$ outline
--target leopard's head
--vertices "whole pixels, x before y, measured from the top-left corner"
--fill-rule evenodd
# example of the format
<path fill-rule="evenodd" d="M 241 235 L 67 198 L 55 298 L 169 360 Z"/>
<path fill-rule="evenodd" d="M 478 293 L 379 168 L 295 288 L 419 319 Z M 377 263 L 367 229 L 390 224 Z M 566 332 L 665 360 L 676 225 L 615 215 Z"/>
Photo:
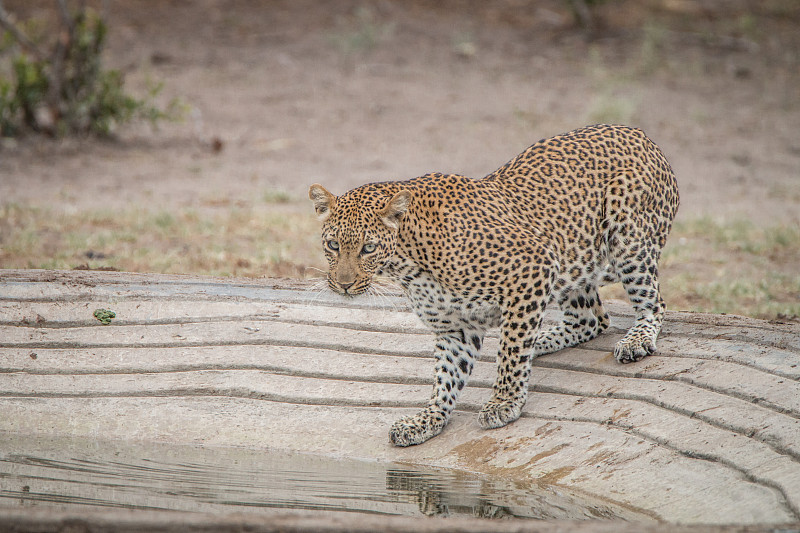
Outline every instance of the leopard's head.
<path fill-rule="evenodd" d="M 394 253 L 401 222 L 411 202 L 412 192 L 403 189 L 392 196 L 383 195 L 378 188 L 367 186 L 355 189 L 339 197 L 332 194 L 319 184 L 310 186 L 309 197 L 314 204 L 318 218 L 323 222 L 322 233 L 322 246 L 330 267 L 327 276 L 329 287 L 339 294 L 350 296 L 361 294 L 368 290 L 375 276 Z"/>

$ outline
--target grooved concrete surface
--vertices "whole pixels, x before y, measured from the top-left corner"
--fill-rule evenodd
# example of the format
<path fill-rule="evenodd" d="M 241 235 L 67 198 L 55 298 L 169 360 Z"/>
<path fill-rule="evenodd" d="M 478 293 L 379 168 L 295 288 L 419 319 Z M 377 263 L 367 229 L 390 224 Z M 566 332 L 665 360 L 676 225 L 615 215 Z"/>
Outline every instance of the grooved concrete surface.
<path fill-rule="evenodd" d="M 230 281 L 208 278 L 88 272 L 0 271 L 0 456 L 4 437 L 65 437 L 282 450 L 463 469 L 518 483 L 553 485 L 608 505 L 626 519 L 689 524 L 786 524 L 800 521 L 800 326 L 733 317 L 669 312 L 655 355 L 637 364 L 619 365 L 610 350 L 634 320 L 629 306 L 611 302 L 612 329 L 592 342 L 535 360 L 529 401 L 522 418 L 508 427 L 489 431 L 479 428 L 475 413 L 490 394 L 498 332 L 491 333 L 453 420 L 441 436 L 419 446 L 402 449 L 389 445 L 387 434 L 392 421 L 424 405 L 431 389 L 432 340 L 401 298 L 342 300 L 326 292 L 309 291 L 306 283 L 284 280 Z M 97 307 L 116 311 L 111 325 L 103 326 L 92 315 Z M 0 485 L 10 479 L 0 472 Z"/>

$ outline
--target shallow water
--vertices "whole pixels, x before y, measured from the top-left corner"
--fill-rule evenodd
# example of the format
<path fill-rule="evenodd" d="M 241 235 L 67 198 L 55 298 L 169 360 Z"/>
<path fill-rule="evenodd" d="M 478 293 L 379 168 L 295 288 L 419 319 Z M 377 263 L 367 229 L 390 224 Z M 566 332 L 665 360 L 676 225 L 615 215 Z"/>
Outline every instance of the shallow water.
<path fill-rule="evenodd" d="M 68 509 L 78 507 L 91 507 L 221 512 L 290 509 L 416 516 L 433 515 L 505 518 L 633 518 L 631 511 L 600 501 L 590 501 L 559 489 L 492 480 L 460 471 L 270 451 L 104 441 L 28 438 L 0 434 L 0 507 Z"/>

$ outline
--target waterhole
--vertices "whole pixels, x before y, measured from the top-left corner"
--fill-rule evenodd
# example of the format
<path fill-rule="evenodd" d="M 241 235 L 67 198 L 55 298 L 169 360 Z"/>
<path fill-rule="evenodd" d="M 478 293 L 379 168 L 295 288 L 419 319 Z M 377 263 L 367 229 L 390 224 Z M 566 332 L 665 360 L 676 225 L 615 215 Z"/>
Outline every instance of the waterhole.
<path fill-rule="evenodd" d="M 226 513 L 234 511 L 305 510 L 414 516 L 462 516 L 500 518 L 580 519 L 585 518 L 636 518 L 638 513 L 617 505 L 555 488 L 491 479 L 461 471 L 272 451 L 69 439 L 34 439 L 0 434 L 0 507 L 68 510 L 78 507 L 168 510 Z"/>

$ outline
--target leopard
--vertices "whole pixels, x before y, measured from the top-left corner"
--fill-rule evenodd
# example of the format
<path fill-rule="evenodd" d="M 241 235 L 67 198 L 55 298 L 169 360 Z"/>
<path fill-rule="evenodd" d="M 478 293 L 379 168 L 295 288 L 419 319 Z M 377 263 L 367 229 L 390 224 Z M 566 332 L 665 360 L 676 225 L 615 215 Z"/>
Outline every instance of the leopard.
<path fill-rule="evenodd" d="M 614 357 L 620 363 L 633 363 L 655 352 L 666 309 L 660 290 L 658 263 L 680 203 L 676 176 L 660 148 L 641 129 L 620 125 L 598 124 L 540 140 L 494 172 L 478 180 L 455 174 L 431 173 L 408 180 L 367 183 L 337 197 L 319 184 L 310 185 L 309 196 L 321 225 L 322 246 L 328 263 L 326 286 L 347 299 L 369 293 L 380 280 L 387 279 L 400 287 L 416 314 L 435 337 L 433 392 L 426 406 L 416 414 L 398 419 L 389 430 L 389 442 L 400 447 L 420 444 L 441 433 L 450 420 L 458 400 L 476 364 L 487 330 L 499 327 L 499 347 L 496 356 L 496 375 L 489 399 L 478 412 L 478 423 L 487 429 L 503 427 L 519 418 L 527 401 L 533 358 L 593 340 L 611 325 L 597 290 L 601 285 L 620 282 L 635 312 L 634 324 L 614 346 Z M 544 311 L 553 301 L 564 315 L 555 326 L 543 327 Z"/>

